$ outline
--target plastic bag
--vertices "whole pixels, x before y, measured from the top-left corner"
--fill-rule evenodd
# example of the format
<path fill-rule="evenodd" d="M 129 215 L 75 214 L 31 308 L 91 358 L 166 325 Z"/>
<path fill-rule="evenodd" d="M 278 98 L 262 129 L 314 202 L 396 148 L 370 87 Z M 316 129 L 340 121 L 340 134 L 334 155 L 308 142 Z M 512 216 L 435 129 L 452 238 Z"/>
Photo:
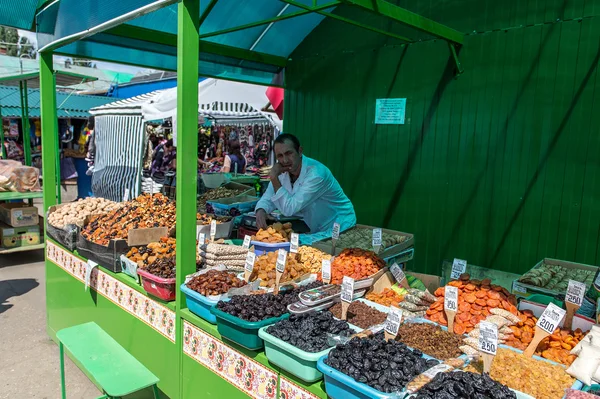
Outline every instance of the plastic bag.
<path fill-rule="evenodd" d="M 443 373 L 450 372 L 454 370 L 463 366 L 465 362 L 461 359 L 449 359 L 444 362 L 432 367 L 424 372 L 415 377 L 412 381 L 407 384 L 406 388 L 407 392 L 411 394 L 416 392 L 428 383 L 439 373 Z"/>

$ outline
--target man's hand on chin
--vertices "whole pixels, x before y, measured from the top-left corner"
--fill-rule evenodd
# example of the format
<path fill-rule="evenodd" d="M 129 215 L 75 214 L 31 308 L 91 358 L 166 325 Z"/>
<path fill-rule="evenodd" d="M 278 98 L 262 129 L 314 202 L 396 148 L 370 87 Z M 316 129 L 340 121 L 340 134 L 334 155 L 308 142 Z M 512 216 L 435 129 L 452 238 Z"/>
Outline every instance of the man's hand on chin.
<path fill-rule="evenodd" d="M 270 173 L 270 177 L 273 181 L 273 179 L 278 179 L 279 176 L 288 171 L 279 163 L 275 163 L 271 169 Z"/>

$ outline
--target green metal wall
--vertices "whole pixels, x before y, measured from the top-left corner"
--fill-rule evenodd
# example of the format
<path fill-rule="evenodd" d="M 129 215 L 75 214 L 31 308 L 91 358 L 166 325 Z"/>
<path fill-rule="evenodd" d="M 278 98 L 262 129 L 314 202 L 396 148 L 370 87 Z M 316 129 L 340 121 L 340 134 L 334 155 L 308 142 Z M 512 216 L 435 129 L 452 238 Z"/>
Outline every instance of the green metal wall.
<path fill-rule="evenodd" d="M 423 272 L 439 274 L 442 259 L 460 257 L 474 264 L 523 274 L 544 256 L 592 264 L 600 264 L 600 77 L 598 65 L 600 54 L 600 1 L 533 0 L 516 2 L 448 1 L 417 2 L 415 10 L 468 34 L 459 56 L 466 72 L 456 80 L 447 45 L 440 41 L 426 41 L 406 46 L 334 20 L 323 22 L 293 55 L 293 61 L 286 74 L 285 131 L 299 135 L 306 153 L 328 165 L 355 205 L 359 222 L 416 233 L 416 268 Z M 374 125 L 375 98 L 407 97 L 406 125 Z"/>

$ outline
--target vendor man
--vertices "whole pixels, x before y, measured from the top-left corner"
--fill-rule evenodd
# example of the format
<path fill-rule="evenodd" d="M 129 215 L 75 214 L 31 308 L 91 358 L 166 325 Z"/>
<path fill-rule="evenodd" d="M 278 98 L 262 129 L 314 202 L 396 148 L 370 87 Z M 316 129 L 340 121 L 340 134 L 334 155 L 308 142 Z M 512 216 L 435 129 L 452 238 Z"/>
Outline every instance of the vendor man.
<path fill-rule="evenodd" d="M 270 171 L 270 183 L 265 193 L 256 206 L 256 221 L 259 228 L 266 228 L 268 215 L 277 209 L 286 217 L 296 216 L 302 218 L 310 229 L 310 234 L 301 236 L 302 243 L 308 243 L 329 237 L 334 223 L 339 223 L 342 231 L 352 227 L 357 223 L 353 205 L 343 191 L 340 185 L 326 166 L 319 162 L 303 155 L 303 151 L 298 138 L 290 134 L 280 134 L 274 142 L 274 151 L 277 161 Z"/>

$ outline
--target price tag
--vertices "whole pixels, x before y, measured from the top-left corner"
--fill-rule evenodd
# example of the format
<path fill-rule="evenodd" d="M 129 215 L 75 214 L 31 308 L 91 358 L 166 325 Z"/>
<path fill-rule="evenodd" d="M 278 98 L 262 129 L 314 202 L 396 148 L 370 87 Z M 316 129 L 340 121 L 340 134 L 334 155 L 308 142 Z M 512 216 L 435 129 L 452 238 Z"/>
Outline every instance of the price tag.
<path fill-rule="evenodd" d="M 527 288 L 522 284 L 517 281 L 514 281 L 512 286 L 512 290 L 513 294 L 516 293 L 523 294 L 527 294 Z"/>
<path fill-rule="evenodd" d="M 332 238 L 333 240 L 337 240 L 339 239 L 340 231 L 340 224 L 336 222 L 336 223 L 333 224 L 332 234 Z"/>
<path fill-rule="evenodd" d="M 396 263 L 394 263 L 390 268 L 390 270 L 396 280 L 396 281 L 400 283 L 402 281 L 406 278 L 405 274 L 400 266 Z"/>
<path fill-rule="evenodd" d="M 374 228 L 373 231 L 372 244 L 373 248 L 376 248 L 381 246 L 382 242 L 382 229 L 380 228 Z"/>
<path fill-rule="evenodd" d="M 567 291 L 565 298 L 566 302 L 569 302 L 578 306 L 582 306 L 584 296 L 586 291 L 586 284 L 573 280 L 569 280 Z"/>
<path fill-rule="evenodd" d="M 214 241 L 214 239 L 216 235 L 217 224 L 216 220 L 212 220 L 210 226 L 210 233 L 211 241 Z"/>
<path fill-rule="evenodd" d="M 206 240 L 206 236 L 205 233 L 199 233 L 198 238 L 198 252 L 202 251 L 201 250 L 201 246 L 205 244 Z"/>
<path fill-rule="evenodd" d="M 329 259 L 323 259 L 322 262 L 322 280 L 325 282 L 330 282 L 331 280 L 331 260 Z"/>
<path fill-rule="evenodd" d="M 402 310 L 393 306 L 390 306 L 388 315 L 385 324 L 385 332 L 395 337 L 397 336 L 400 325 L 402 318 Z"/>
<path fill-rule="evenodd" d="M 496 324 L 489 322 L 481 321 L 479 325 L 480 329 L 479 341 L 479 350 L 482 352 L 487 353 L 491 355 L 496 355 L 497 348 L 498 344 L 498 328 Z"/>
<path fill-rule="evenodd" d="M 242 247 L 249 250 L 251 241 L 251 236 L 247 235 L 245 235 Z"/>
<path fill-rule="evenodd" d="M 552 303 L 550 303 L 546 308 L 537 322 L 537 326 L 548 333 L 553 335 L 553 333 L 562 320 L 566 313 L 566 311 Z"/>
<path fill-rule="evenodd" d="M 245 264 L 245 271 L 249 272 L 247 273 L 252 273 L 256 258 L 256 254 L 254 252 L 250 251 L 247 254 Z"/>
<path fill-rule="evenodd" d="M 97 267 L 98 265 L 97 263 L 90 260 L 88 260 L 86 264 L 85 279 L 85 291 L 87 291 L 89 286 L 91 285 L 91 276 L 93 268 Z"/>
<path fill-rule="evenodd" d="M 342 283 L 341 300 L 348 303 L 351 303 L 353 298 L 354 288 L 354 283 L 355 283 L 353 278 L 344 275 Z"/>
<path fill-rule="evenodd" d="M 465 273 L 467 265 L 467 261 L 465 260 L 457 259 L 455 258 L 453 262 L 451 273 L 451 279 L 457 279 L 464 273 Z"/>
<path fill-rule="evenodd" d="M 291 234 L 290 245 L 290 252 L 292 253 L 296 253 L 298 252 L 299 244 L 299 236 L 297 233 L 293 233 Z"/>
<path fill-rule="evenodd" d="M 449 286 L 445 286 L 444 303 L 445 310 L 456 311 L 457 311 L 458 295 L 458 291 L 457 287 Z"/>
<path fill-rule="evenodd" d="M 123 202 L 125 202 L 129 201 L 130 192 L 129 188 L 125 188 L 124 193 Z"/>
<path fill-rule="evenodd" d="M 285 268 L 287 257 L 287 253 L 288 252 L 283 249 L 279 249 L 276 264 L 276 270 L 281 273 L 285 272 Z"/>

